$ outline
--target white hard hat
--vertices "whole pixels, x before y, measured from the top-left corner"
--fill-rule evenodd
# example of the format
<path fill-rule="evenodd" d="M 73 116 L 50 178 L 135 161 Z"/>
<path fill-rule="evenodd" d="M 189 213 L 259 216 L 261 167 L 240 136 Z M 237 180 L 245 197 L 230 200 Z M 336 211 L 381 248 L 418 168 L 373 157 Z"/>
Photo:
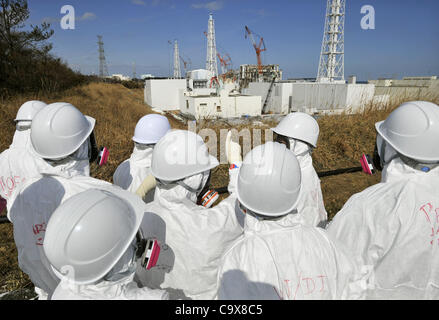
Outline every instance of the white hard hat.
<path fill-rule="evenodd" d="M 430 102 L 420 101 L 406 102 L 392 112 L 385 121 L 376 123 L 376 129 L 379 135 L 399 153 L 409 158 L 426 163 L 439 161 L 439 149 L 436 147 L 439 146 L 439 106 Z"/>
<path fill-rule="evenodd" d="M 150 114 L 141 118 L 138 122 L 136 126 L 134 136 L 132 139 L 134 141 L 141 144 L 154 144 L 158 142 L 171 128 L 167 117 L 161 115 L 155 114 Z"/>
<path fill-rule="evenodd" d="M 58 159 L 66 157 L 73 153 L 83 144 L 93 131 L 95 124 L 95 119 L 84 115 L 75 107 L 68 103 L 61 102 L 51 104 L 44 108 L 37 114 L 32 122 L 31 131 L 31 140 L 37 154 L 41 157 L 47 159 Z"/>
<path fill-rule="evenodd" d="M 180 180 L 211 169 L 216 167 L 220 164 L 217 159 L 209 154 L 208 149 L 202 138 L 193 132 L 181 130 L 174 130 L 166 134 L 155 146 L 152 157 L 151 172 L 157 179 L 170 182 Z"/>
<path fill-rule="evenodd" d="M 39 101 L 28 101 L 21 106 L 18 111 L 16 117 L 14 121 L 32 121 L 35 115 L 43 108 L 47 106 L 47 104 L 43 102 Z"/>
<path fill-rule="evenodd" d="M 278 124 L 279 125 L 275 128 L 271 130 L 280 135 L 299 140 L 306 142 L 310 144 L 314 147 L 317 147 L 317 143 L 319 135 L 319 126 L 316 120 L 311 116 L 305 113 L 297 112 L 288 115 Z"/>
<path fill-rule="evenodd" d="M 237 189 L 237 196 L 240 203 L 250 210 L 258 214 L 268 216 L 281 216 L 290 213 L 296 208 L 301 187 L 301 171 L 299 163 L 294 154 L 282 144 L 273 142 L 269 142 L 264 145 L 256 147 L 250 152 L 246 156 L 239 171 Z"/>
<path fill-rule="evenodd" d="M 57 275 L 81 285 L 94 283 L 104 277 L 114 266 L 133 242 L 143 217 L 144 213 L 142 200 L 136 195 L 116 187 L 112 191 L 91 189 L 78 194 L 70 198 L 57 208 L 49 220 L 46 230 L 44 242 L 44 251 L 50 263 L 55 270 Z"/>

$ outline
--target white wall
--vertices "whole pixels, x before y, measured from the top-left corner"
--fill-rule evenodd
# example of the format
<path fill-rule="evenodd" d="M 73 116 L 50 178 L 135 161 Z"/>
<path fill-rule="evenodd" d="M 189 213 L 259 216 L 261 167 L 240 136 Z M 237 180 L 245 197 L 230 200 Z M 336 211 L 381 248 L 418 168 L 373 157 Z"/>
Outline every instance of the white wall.
<path fill-rule="evenodd" d="M 289 97 L 291 94 L 291 90 L 292 88 L 291 83 L 275 83 L 267 103 L 267 107 L 266 112 L 271 112 L 277 114 L 287 114 L 289 107 Z M 261 98 L 262 105 L 264 104 L 267 97 L 268 92 L 271 83 L 267 82 L 250 82 L 248 88 L 243 89 L 243 94 L 247 95 L 256 96 L 260 96 Z"/>
<path fill-rule="evenodd" d="M 368 105 L 373 99 L 375 91 L 374 85 L 368 84 L 341 84 L 319 83 L 293 83 L 292 96 L 292 111 L 299 111 L 311 113 L 338 113 L 345 112 L 352 113 L 357 112 L 363 107 Z"/>
<path fill-rule="evenodd" d="M 373 102 L 374 97 L 375 93 L 375 86 L 370 84 L 347 84 L 348 90 L 346 100 L 346 106 L 350 111 L 352 113 L 357 113 L 362 111 L 362 108 L 370 106 Z"/>
<path fill-rule="evenodd" d="M 186 79 L 165 79 L 161 80 L 155 79 L 153 80 L 145 80 L 145 86 L 144 93 L 145 103 L 154 108 L 162 110 L 178 110 L 180 105 L 179 96 L 179 91 L 186 88 Z"/>
<path fill-rule="evenodd" d="M 207 97 L 185 96 L 180 110 L 184 113 L 190 114 L 196 118 L 197 120 L 205 118 L 234 118 L 246 115 L 251 116 L 256 116 L 261 115 L 261 96 L 249 96 L 235 95 L 229 96 L 225 94 L 222 95 L 213 97 Z"/>

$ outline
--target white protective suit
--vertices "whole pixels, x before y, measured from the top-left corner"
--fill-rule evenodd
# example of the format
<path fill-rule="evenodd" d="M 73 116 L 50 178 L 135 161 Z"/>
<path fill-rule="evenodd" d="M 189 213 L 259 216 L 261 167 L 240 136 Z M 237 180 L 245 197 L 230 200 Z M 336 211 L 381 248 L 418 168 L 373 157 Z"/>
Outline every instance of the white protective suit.
<path fill-rule="evenodd" d="M 196 194 L 191 192 L 179 185 L 164 186 L 159 184 L 156 188 L 155 198 L 153 202 L 146 205 L 146 211 L 156 214 L 157 221 L 147 221 L 145 217 L 141 227 L 144 234 L 151 235 L 159 240 L 162 248 L 157 266 L 148 271 L 138 269 L 136 274 L 138 280 L 142 285 L 152 288 L 160 288 L 165 289 L 171 294 L 171 298 L 212 299 L 216 292 L 216 280 L 219 261 L 226 248 L 243 233 L 236 216 L 237 206 L 236 188 L 237 176 L 239 169 L 229 169 L 230 179 L 229 188 L 230 196 L 215 207 L 207 209 L 202 206 L 196 205 Z M 202 173 L 183 180 L 189 187 L 194 188 L 200 185 Z"/>
<path fill-rule="evenodd" d="M 60 283 L 53 294 L 52 300 L 167 300 L 168 296 L 167 292 L 163 290 L 145 288 L 138 288 L 137 284 L 133 281 L 134 275 L 133 273 L 131 276 L 117 281 L 103 281 L 93 285 L 85 285 L 74 287 L 68 287 L 64 288 Z"/>
<path fill-rule="evenodd" d="M 300 199 L 298 203 L 298 213 L 303 216 L 305 224 L 311 226 L 317 226 L 324 227 L 328 219 L 324 204 L 323 197 L 321 189 L 320 180 L 313 166 L 313 162 L 309 145 L 303 142 L 292 139 L 290 139 L 290 145 L 295 147 L 291 149 L 298 159 L 301 168 L 302 178 L 302 191 L 300 194 Z"/>
<path fill-rule="evenodd" d="M 18 188 L 22 184 L 28 179 L 39 175 L 40 171 L 48 167 L 47 163 L 39 157 L 35 153 L 30 140 L 30 129 L 26 130 L 16 130 L 13 139 L 13 141 L 9 148 L 0 154 L 0 196 L 8 201 L 8 205 L 11 206 L 14 198 L 14 193 Z"/>
<path fill-rule="evenodd" d="M 135 264 L 133 261 L 134 252 L 131 246 L 117 263 L 110 272 L 111 277 L 107 277 L 95 284 L 79 285 L 63 280 L 60 282 L 52 296 L 52 300 L 166 300 L 170 297 L 167 292 L 163 290 L 155 290 L 147 288 L 139 288 L 134 281 L 135 269 Z"/>
<path fill-rule="evenodd" d="M 82 175 L 83 169 L 87 166 L 84 161 L 66 160 L 55 166 L 48 165 L 46 169 L 41 171 L 42 176 L 37 176 L 27 180 L 15 194 L 15 200 L 13 204 L 8 201 L 8 213 L 14 228 L 14 238 L 18 253 L 19 268 L 28 275 L 35 286 L 46 292 L 50 298 L 59 281 L 50 267 L 43 249 L 43 244 L 45 229 L 51 215 L 59 205 L 67 199 L 76 194 L 91 188 L 103 188 L 112 184 Z M 87 143 L 80 147 L 78 154 L 88 154 Z M 40 297 L 45 297 L 43 292 Z"/>
<path fill-rule="evenodd" d="M 327 235 L 325 230 L 315 227 L 305 225 L 301 214 L 293 213 L 276 220 L 259 220 L 250 214 L 246 214 L 244 234 L 227 252 L 222 258 L 218 275 L 218 293 L 216 298 L 223 300 L 304 300 L 339 299 L 361 299 L 364 295 L 364 281 L 353 263 L 336 245 Z"/>
<path fill-rule="evenodd" d="M 141 185 L 145 178 L 151 174 L 151 169 L 150 171 L 153 150 L 153 146 L 148 146 L 142 147 L 136 144 L 130 158 L 121 163 L 116 170 L 113 176 L 113 180 L 114 184 L 119 186 L 123 189 L 135 193 L 139 186 Z M 147 203 L 154 201 L 154 189 L 144 197 L 144 201 Z"/>
<path fill-rule="evenodd" d="M 434 169 L 428 173 L 416 170 L 406 164 L 398 157 L 384 167 L 382 183 L 373 186 L 358 194 L 351 197 L 329 226 L 328 233 L 343 243 L 362 269 L 369 274 L 367 299 L 439 299 L 439 168 Z"/>

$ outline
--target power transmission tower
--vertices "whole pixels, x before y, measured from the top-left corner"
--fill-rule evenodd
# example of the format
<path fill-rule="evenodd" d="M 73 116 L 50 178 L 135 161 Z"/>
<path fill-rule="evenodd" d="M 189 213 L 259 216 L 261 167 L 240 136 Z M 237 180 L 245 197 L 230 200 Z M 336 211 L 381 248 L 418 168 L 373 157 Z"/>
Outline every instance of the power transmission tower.
<path fill-rule="evenodd" d="M 104 77 L 109 75 L 105 57 L 104 48 L 104 44 L 102 40 L 102 36 L 98 35 L 99 55 L 99 77 Z"/>
<path fill-rule="evenodd" d="M 317 81 L 322 82 L 344 81 L 344 37 L 345 15 L 345 0 L 328 0 L 327 3 L 325 26 L 320 59 Z"/>
<path fill-rule="evenodd" d="M 181 78 L 180 58 L 178 44 L 177 40 L 175 40 L 174 45 L 174 78 L 178 79 Z"/>
<path fill-rule="evenodd" d="M 212 14 L 210 12 L 208 24 L 207 41 L 207 52 L 206 69 L 212 72 L 214 77 L 218 75 L 217 56 L 216 46 L 214 22 Z"/>
<path fill-rule="evenodd" d="M 133 64 L 133 77 L 132 78 L 133 80 L 136 79 L 136 65 L 134 61 Z"/>

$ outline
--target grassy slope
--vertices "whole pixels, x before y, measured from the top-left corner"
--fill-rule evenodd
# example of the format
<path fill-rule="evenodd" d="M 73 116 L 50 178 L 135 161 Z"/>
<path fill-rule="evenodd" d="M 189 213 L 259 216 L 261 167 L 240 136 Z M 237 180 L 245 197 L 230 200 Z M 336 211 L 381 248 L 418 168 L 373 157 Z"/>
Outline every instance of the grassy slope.
<path fill-rule="evenodd" d="M 29 99 L 39 99 L 49 103 L 63 101 L 71 103 L 77 107 L 84 113 L 97 119 L 96 132 L 98 144 L 107 146 L 110 150 L 110 157 L 109 162 L 105 167 L 98 169 L 92 164 L 92 176 L 112 182 L 112 175 L 119 163 L 129 157 L 133 147 L 131 139 L 136 123 L 141 116 L 152 112 L 150 108 L 143 103 L 143 90 L 137 89 L 131 90 L 119 85 L 113 84 L 93 83 L 86 86 L 75 88 L 51 97 L 39 97 L 35 96 L 19 97 L 0 103 L 0 129 L 2 133 L 0 137 L 0 151 L 6 149 L 10 143 L 15 129 L 12 121 L 20 105 Z M 379 111 L 372 107 L 367 111 L 357 115 L 349 116 L 326 116 L 319 119 L 320 130 L 319 147 L 313 154 L 314 162 L 317 171 L 336 169 L 359 165 L 359 159 L 363 153 L 372 154 L 376 135 L 374 127 L 375 122 L 385 119 L 392 109 L 399 105 L 400 101 L 396 101 L 384 109 Z M 331 219 L 351 195 L 361 191 L 379 181 L 380 176 L 369 177 L 361 173 L 322 178 L 322 187 L 326 208 Z M 21 288 L 32 288 L 29 278 L 19 270 L 11 225 L 0 225 L 0 293 Z M 213 171 L 212 183 L 214 187 L 225 186 L 228 181 L 227 165 L 223 165 Z M 231 128 L 227 122 L 214 122 L 209 121 L 198 124 L 198 129 L 209 127 L 218 131 L 222 128 Z M 187 129 L 183 124 L 170 117 L 170 121 L 173 128 Z M 274 123 L 266 123 L 262 126 L 254 126 L 261 129 L 273 127 Z M 427 97 L 424 99 L 434 101 L 438 104 L 439 100 Z M 246 126 L 242 125 L 236 129 L 240 130 Z"/>

